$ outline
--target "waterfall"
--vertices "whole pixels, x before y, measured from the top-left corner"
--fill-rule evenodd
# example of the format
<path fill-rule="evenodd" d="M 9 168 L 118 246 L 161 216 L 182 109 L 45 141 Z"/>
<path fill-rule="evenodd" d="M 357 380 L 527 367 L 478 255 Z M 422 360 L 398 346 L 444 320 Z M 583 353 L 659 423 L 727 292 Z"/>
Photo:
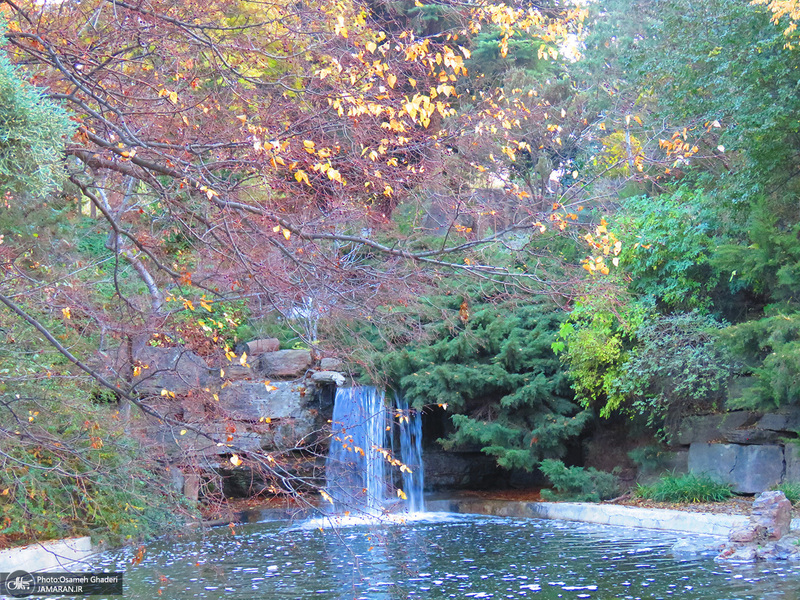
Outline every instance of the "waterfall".
<path fill-rule="evenodd" d="M 377 450 L 384 447 L 388 417 L 384 401 L 384 393 L 373 387 L 337 388 L 335 399 L 332 426 L 332 437 L 326 467 L 326 492 L 332 500 L 335 510 L 341 512 L 359 509 L 373 515 L 379 514 L 385 501 L 387 483 L 385 457 Z"/>
<path fill-rule="evenodd" d="M 396 403 L 398 411 L 398 416 L 397 420 L 399 429 L 401 461 L 408 469 L 402 469 L 403 490 L 407 498 L 408 512 L 424 512 L 425 508 L 423 495 L 424 487 L 424 469 L 422 461 L 422 419 L 421 411 L 410 409 L 406 401 L 399 397 Z"/>
<path fill-rule="evenodd" d="M 326 488 L 324 496 L 330 499 L 335 513 L 360 512 L 376 517 L 386 510 L 389 499 L 397 496 L 388 493 L 391 486 L 392 464 L 401 471 L 403 480 L 401 497 L 405 495 L 405 510 L 409 512 L 424 511 L 423 490 L 423 472 L 421 456 L 421 413 L 412 409 L 402 400 L 398 401 L 395 423 L 400 447 L 399 458 L 387 449 L 387 440 L 392 440 L 394 431 L 386 405 L 384 391 L 366 387 L 337 388 L 334 404 L 331 442 L 326 465 Z"/>

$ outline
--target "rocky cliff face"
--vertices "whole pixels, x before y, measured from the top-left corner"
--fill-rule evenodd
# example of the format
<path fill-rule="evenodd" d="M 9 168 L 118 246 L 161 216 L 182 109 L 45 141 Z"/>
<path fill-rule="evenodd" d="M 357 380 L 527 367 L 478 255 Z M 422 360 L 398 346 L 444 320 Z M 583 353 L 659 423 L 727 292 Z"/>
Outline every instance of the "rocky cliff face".
<path fill-rule="evenodd" d="M 161 413 L 175 418 L 175 423 L 148 421 L 138 423 L 135 430 L 163 460 L 177 487 L 184 488 L 188 496 L 221 491 L 230 496 L 247 496 L 267 491 L 275 493 L 299 490 L 319 482 L 323 477 L 322 468 L 327 450 L 330 418 L 336 386 L 349 382 L 345 373 L 322 369 L 309 350 L 278 350 L 277 340 L 257 340 L 248 344 L 248 355 L 244 362 L 224 360 L 217 364 L 210 364 L 202 357 L 181 347 L 166 348 L 145 346 L 137 349 L 134 356 L 137 374 L 134 380 L 136 392 L 150 401 Z M 230 460 L 231 456 L 256 451 L 266 452 L 267 464 L 235 465 Z"/>

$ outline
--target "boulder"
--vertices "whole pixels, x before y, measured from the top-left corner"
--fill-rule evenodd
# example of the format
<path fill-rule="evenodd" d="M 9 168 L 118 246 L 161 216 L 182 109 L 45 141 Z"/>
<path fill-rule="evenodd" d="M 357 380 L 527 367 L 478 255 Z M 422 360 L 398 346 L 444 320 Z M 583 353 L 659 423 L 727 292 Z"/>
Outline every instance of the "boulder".
<path fill-rule="evenodd" d="M 782 480 L 784 469 L 783 447 L 775 445 L 764 445 L 760 446 L 750 445 L 692 443 L 689 452 L 689 470 L 696 473 L 704 473 L 724 483 L 731 484 L 734 492 L 747 494 L 762 492 L 777 484 Z"/>
<path fill-rule="evenodd" d="M 306 350 L 279 350 L 260 355 L 254 367 L 257 371 L 266 377 L 295 378 L 303 376 L 311 366 L 312 362 L 312 357 L 310 351 Z"/>
<path fill-rule="evenodd" d="M 274 352 L 280 350 L 280 341 L 276 338 L 265 338 L 261 339 L 253 340 L 245 344 L 247 354 L 253 356 L 269 352 Z"/>
<path fill-rule="evenodd" d="M 756 422 L 758 414 L 747 411 L 736 411 L 722 414 L 693 416 L 685 418 L 681 423 L 677 439 L 679 445 L 689 445 L 695 443 L 705 443 L 725 441 L 731 441 L 728 436 L 729 432 L 751 425 Z"/>
<path fill-rule="evenodd" d="M 750 520 L 751 527 L 758 531 L 758 538 L 770 541 L 777 541 L 789 533 L 791 525 L 791 504 L 782 491 L 768 491 L 760 494 L 754 501 Z"/>
<path fill-rule="evenodd" d="M 306 403 L 307 387 L 289 382 L 271 382 L 268 386 L 261 382 L 247 382 L 242 381 L 231 383 L 219 392 L 219 407 L 226 417 L 241 421 L 257 422 L 261 419 L 268 419 L 302 418 Z"/>
<path fill-rule="evenodd" d="M 785 468 L 784 481 L 793 482 L 800 482 L 800 444 L 796 443 L 787 443 L 784 448 Z"/>
<path fill-rule="evenodd" d="M 137 353 L 135 357 L 140 366 L 140 374 L 133 378 L 136 392 L 142 394 L 160 394 L 161 390 L 165 389 L 178 394 L 183 394 L 207 386 L 211 376 L 209 368 L 203 358 L 196 354 L 180 347 L 168 348 L 144 346 Z"/>
<path fill-rule="evenodd" d="M 340 371 L 344 368 L 344 363 L 341 359 L 328 357 L 320 359 L 320 369 L 324 371 Z"/>
<path fill-rule="evenodd" d="M 761 417 L 756 425 L 760 429 L 781 432 L 795 432 L 800 430 L 800 408 L 792 407 L 786 407 L 774 412 L 768 413 Z"/>
<path fill-rule="evenodd" d="M 346 378 L 343 374 L 336 371 L 322 370 L 324 371 L 318 371 L 312 374 L 311 378 L 315 383 L 323 385 L 329 385 L 334 384 L 338 387 L 344 386 Z"/>
<path fill-rule="evenodd" d="M 754 501 L 751 515 L 747 524 L 731 531 L 728 542 L 718 556 L 719 560 L 739 562 L 748 562 L 759 560 L 793 559 L 800 556 L 800 547 L 795 546 L 796 534 L 790 537 L 791 517 L 791 505 L 782 491 L 768 491 L 760 494 Z"/>
<path fill-rule="evenodd" d="M 236 363 L 231 363 L 231 364 L 221 367 L 220 371 L 216 374 L 221 375 L 222 379 L 230 381 L 250 380 L 257 377 L 252 367 L 251 366 L 243 365 Z"/>

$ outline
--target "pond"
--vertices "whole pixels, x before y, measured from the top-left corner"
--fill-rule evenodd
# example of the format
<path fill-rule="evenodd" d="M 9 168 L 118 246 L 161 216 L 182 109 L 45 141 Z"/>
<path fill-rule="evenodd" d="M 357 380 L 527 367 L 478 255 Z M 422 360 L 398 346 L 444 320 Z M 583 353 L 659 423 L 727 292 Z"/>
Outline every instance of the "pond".
<path fill-rule="evenodd" d="M 671 546 L 679 539 L 677 534 L 554 521 L 429 513 L 419 520 L 377 526 L 357 525 L 324 530 L 299 523 L 269 522 L 219 528 L 180 539 L 150 543 L 141 564 L 131 566 L 132 550 L 102 555 L 94 567 L 125 572 L 125 599 L 187 599 L 270 600 L 296 599 L 349 600 L 532 598 L 537 599 L 681 598 L 694 600 L 755 599 L 800 600 L 800 563 L 762 563 L 755 566 L 719 565 L 711 557 L 681 561 L 671 555 Z"/>

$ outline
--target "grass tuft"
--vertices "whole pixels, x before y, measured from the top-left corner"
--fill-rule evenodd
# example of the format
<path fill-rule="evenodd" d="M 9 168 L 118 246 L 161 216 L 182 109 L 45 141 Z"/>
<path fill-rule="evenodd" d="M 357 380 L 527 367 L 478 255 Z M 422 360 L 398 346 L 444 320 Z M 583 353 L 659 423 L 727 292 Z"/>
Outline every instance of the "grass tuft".
<path fill-rule="evenodd" d="M 648 486 L 639 485 L 635 491 L 636 496 L 657 501 L 677 503 L 688 503 L 721 502 L 731 498 L 733 494 L 729 485 L 721 483 L 704 474 L 700 475 L 692 473 L 679 475 L 674 473 L 670 473 L 662 476 L 655 484 Z"/>

